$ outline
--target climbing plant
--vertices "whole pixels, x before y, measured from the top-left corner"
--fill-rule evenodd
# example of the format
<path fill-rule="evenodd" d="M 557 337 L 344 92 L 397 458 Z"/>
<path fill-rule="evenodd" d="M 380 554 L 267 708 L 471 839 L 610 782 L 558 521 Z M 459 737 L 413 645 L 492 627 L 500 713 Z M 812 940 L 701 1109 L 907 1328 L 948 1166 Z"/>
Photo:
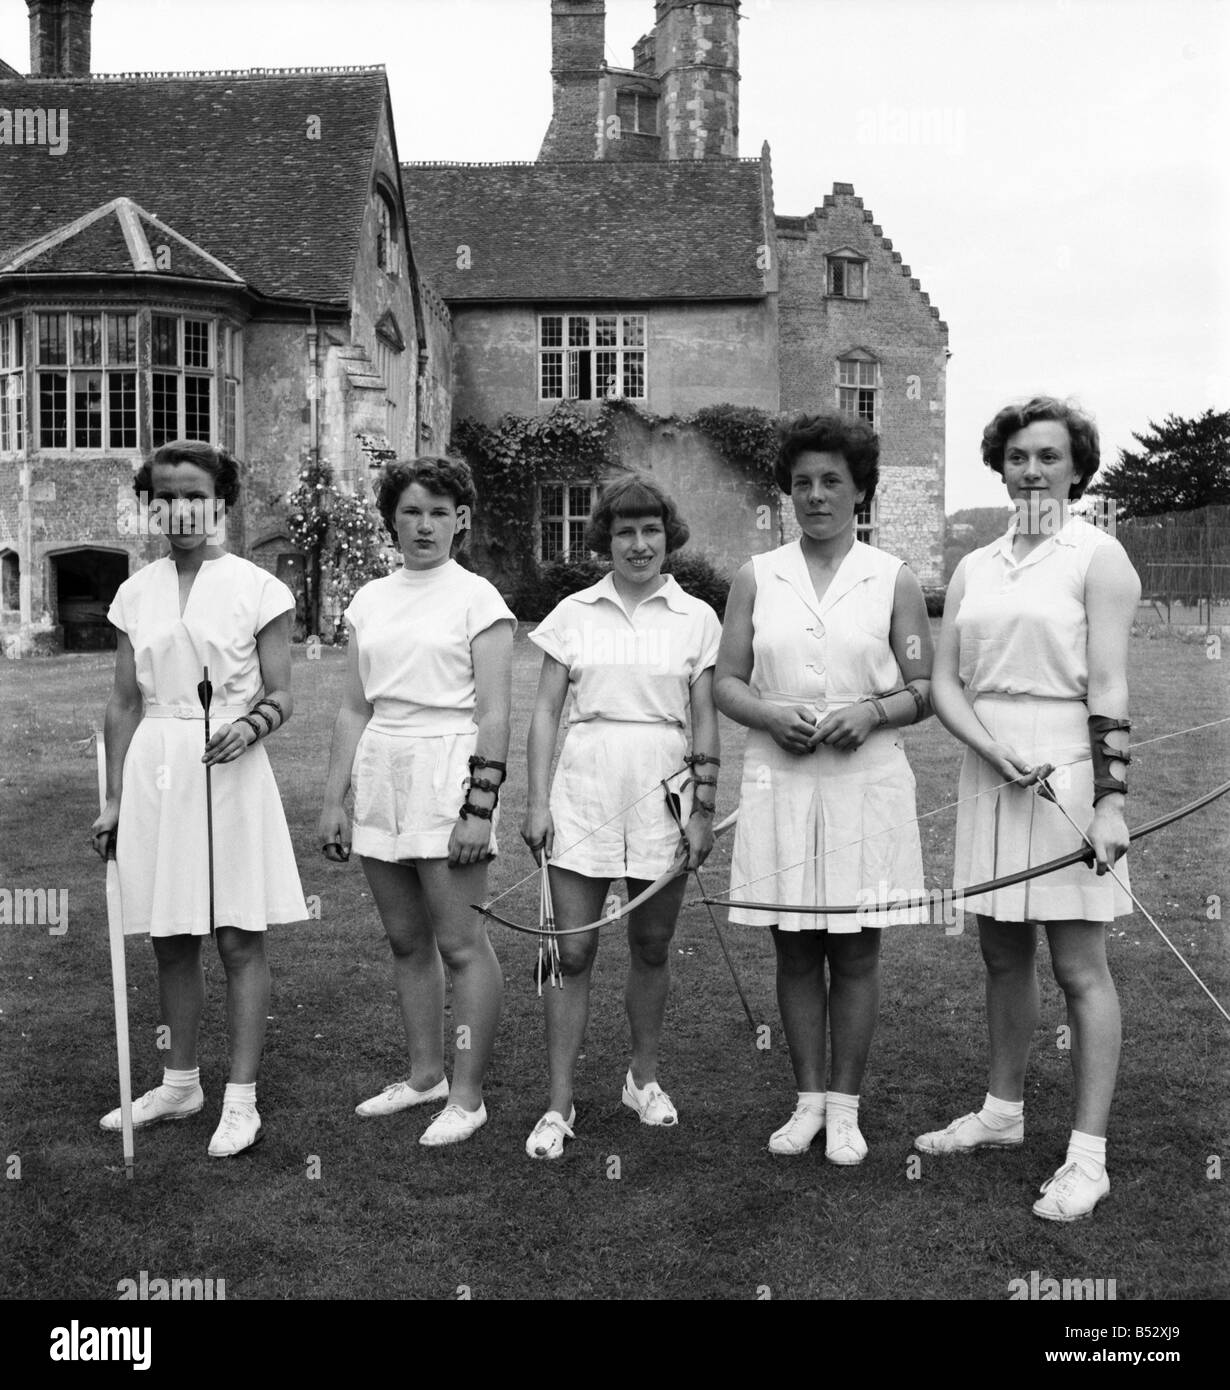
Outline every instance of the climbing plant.
<path fill-rule="evenodd" d="M 335 620 L 363 584 L 390 572 L 386 549 L 387 541 L 382 519 L 366 500 L 338 491 L 333 482 L 332 469 L 326 462 L 308 460 L 300 470 L 298 486 L 289 496 L 288 532 L 293 544 L 306 554 L 307 620 L 309 632 L 320 633 L 322 612 L 326 598 Z"/>

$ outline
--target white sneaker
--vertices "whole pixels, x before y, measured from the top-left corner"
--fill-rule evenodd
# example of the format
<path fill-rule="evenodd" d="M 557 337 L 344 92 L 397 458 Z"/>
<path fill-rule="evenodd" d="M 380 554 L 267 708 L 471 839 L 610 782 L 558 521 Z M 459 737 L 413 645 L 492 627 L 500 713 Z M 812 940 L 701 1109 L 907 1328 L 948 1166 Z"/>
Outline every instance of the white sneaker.
<path fill-rule="evenodd" d="M 480 1104 L 477 1111 L 466 1111 L 458 1104 L 450 1104 L 435 1116 L 432 1123 L 419 1139 L 420 1144 L 428 1146 L 440 1146 L 463 1141 L 472 1136 L 488 1120 L 484 1102 Z"/>
<path fill-rule="evenodd" d="M 255 1106 L 233 1103 L 224 1104 L 220 1123 L 209 1143 L 207 1154 L 214 1158 L 226 1158 L 234 1156 L 254 1146 L 261 1139 L 261 1121 Z"/>
<path fill-rule="evenodd" d="M 565 1141 L 575 1137 L 572 1127 L 576 1117 L 575 1107 L 571 1107 L 567 1121 L 559 1111 L 550 1110 L 538 1121 L 526 1142 L 526 1152 L 531 1158 L 554 1159 L 563 1157 Z"/>
<path fill-rule="evenodd" d="M 854 1165 L 862 1162 L 868 1151 L 868 1147 L 855 1119 L 849 1114 L 838 1113 L 827 1127 L 826 1144 L 826 1158 L 837 1165 Z"/>
<path fill-rule="evenodd" d="M 448 1078 L 444 1078 L 427 1091 L 415 1091 L 406 1080 L 397 1082 L 384 1088 L 379 1094 L 364 1101 L 355 1107 L 355 1115 L 366 1118 L 385 1116 L 402 1110 L 433 1101 L 447 1098 L 449 1091 Z"/>
<path fill-rule="evenodd" d="M 800 1102 L 788 1122 L 770 1136 L 768 1147 L 772 1153 L 787 1155 L 798 1155 L 807 1151 L 815 1137 L 825 1126 L 825 1111 L 823 1107 L 818 1108 Z"/>
<path fill-rule="evenodd" d="M 926 1133 L 915 1138 L 915 1147 L 922 1152 L 933 1154 L 967 1153 L 983 1147 L 1013 1147 L 1022 1144 L 1024 1139 L 1023 1116 L 1001 1130 L 991 1129 L 982 1122 L 977 1113 L 972 1112 L 950 1123 L 945 1129 Z"/>
<path fill-rule="evenodd" d="M 161 1085 L 149 1091 L 132 1103 L 132 1123 L 134 1129 L 156 1122 L 185 1119 L 199 1113 L 204 1105 L 203 1089 L 198 1085 L 181 1098 L 176 1098 Z M 117 1107 L 102 1117 L 98 1123 L 105 1130 L 118 1132 L 122 1129 L 121 1109 Z"/>
<path fill-rule="evenodd" d="M 655 1079 L 642 1088 L 636 1087 L 630 1069 L 624 1083 L 622 1103 L 637 1111 L 642 1123 L 657 1126 L 675 1126 L 678 1122 L 677 1111 L 669 1097 L 661 1088 Z"/>
<path fill-rule="evenodd" d="M 1040 1189 L 1044 1195 L 1032 1206 L 1033 1213 L 1040 1218 L 1062 1222 L 1071 1222 L 1091 1215 L 1098 1202 L 1108 1194 L 1110 1187 L 1109 1177 L 1105 1169 L 1099 1179 L 1090 1178 L 1074 1160 L 1063 1165 Z"/>

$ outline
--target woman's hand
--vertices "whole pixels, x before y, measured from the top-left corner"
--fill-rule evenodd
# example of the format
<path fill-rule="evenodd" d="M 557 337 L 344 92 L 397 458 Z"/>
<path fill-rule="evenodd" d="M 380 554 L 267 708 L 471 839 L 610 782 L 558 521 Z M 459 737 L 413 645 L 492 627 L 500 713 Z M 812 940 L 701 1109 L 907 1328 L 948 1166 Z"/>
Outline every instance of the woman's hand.
<path fill-rule="evenodd" d="M 686 848 L 688 857 L 687 868 L 689 872 L 697 869 L 703 864 L 713 848 L 715 838 L 711 817 L 703 815 L 691 815 L 684 828 L 682 848 Z"/>
<path fill-rule="evenodd" d="M 94 850 L 103 859 L 107 859 L 108 842 L 118 826 L 119 812 L 118 800 L 108 799 L 102 811 L 91 826 L 91 837 Z"/>
<path fill-rule="evenodd" d="M 491 833 L 491 821 L 475 816 L 458 817 L 450 837 L 448 855 L 448 862 L 451 867 L 466 867 L 480 862 L 488 856 Z"/>
<path fill-rule="evenodd" d="M 1022 787 L 1027 787 L 1050 775 L 1055 767 L 1049 763 L 1032 766 L 1011 748 L 1007 745 L 996 743 L 981 755 L 999 772 L 1004 781 Z"/>
<path fill-rule="evenodd" d="M 522 819 L 521 836 L 537 861 L 544 848 L 548 859 L 553 851 L 554 831 L 553 819 L 548 808 L 530 806 Z"/>
<path fill-rule="evenodd" d="M 235 761 L 257 740 L 255 733 L 249 725 L 236 722 L 220 726 L 212 735 L 205 747 L 202 762 L 209 766 Z"/>
<path fill-rule="evenodd" d="M 1108 870 L 1129 848 L 1130 838 L 1122 810 L 1106 804 L 1111 798 L 1102 798 L 1095 807 L 1093 817 L 1086 832 L 1087 837 L 1094 849 L 1096 858 L 1096 871 L 1099 876 L 1104 875 Z"/>
<path fill-rule="evenodd" d="M 351 849 L 351 830 L 348 818 L 341 803 L 331 804 L 327 803 L 322 810 L 318 822 L 317 833 L 324 855 L 330 862 L 344 863 L 349 860 Z"/>
<path fill-rule="evenodd" d="M 800 756 L 814 751 L 813 737 L 817 721 L 814 710 L 802 704 L 793 706 L 766 706 L 765 728 L 777 745 L 787 752 Z"/>
<path fill-rule="evenodd" d="M 861 746 L 872 731 L 879 726 L 879 719 L 874 706 L 869 702 L 860 702 L 835 711 L 825 717 L 816 727 L 810 740 L 813 749 L 822 742 L 839 751 L 852 751 Z"/>

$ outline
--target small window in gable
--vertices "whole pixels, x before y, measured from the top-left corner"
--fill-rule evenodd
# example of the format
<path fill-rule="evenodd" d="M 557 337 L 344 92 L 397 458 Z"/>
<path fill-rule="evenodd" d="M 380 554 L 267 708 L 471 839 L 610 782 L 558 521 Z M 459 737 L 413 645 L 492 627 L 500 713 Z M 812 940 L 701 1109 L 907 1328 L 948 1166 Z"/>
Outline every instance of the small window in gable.
<path fill-rule="evenodd" d="M 376 254 L 378 266 L 390 275 L 395 276 L 399 273 L 399 247 L 397 237 L 397 218 L 392 201 L 382 189 L 377 194 L 378 221 Z"/>
<path fill-rule="evenodd" d="M 861 300 L 867 298 L 867 261 L 853 250 L 842 250 L 827 255 L 827 295 L 831 297 Z"/>

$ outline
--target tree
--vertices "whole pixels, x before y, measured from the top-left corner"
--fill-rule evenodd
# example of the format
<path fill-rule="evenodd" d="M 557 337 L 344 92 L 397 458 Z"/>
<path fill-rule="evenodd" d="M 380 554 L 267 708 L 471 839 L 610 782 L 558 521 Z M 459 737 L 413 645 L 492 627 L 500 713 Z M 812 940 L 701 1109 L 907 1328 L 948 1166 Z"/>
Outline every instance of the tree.
<path fill-rule="evenodd" d="M 1230 503 L 1230 411 L 1217 413 L 1210 409 L 1194 420 L 1169 415 L 1160 426 L 1150 420 L 1148 432 L 1132 434 L 1142 448 L 1141 453 L 1121 449 L 1119 461 L 1107 468 L 1088 492 L 1114 498 L 1118 517 L 1122 520 Z"/>
<path fill-rule="evenodd" d="M 996 507 L 966 508 L 947 516 L 944 555 L 944 584 L 949 583 L 960 560 L 971 551 L 989 544 L 1005 534 L 1012 514 L 1007 504 Z"/>

